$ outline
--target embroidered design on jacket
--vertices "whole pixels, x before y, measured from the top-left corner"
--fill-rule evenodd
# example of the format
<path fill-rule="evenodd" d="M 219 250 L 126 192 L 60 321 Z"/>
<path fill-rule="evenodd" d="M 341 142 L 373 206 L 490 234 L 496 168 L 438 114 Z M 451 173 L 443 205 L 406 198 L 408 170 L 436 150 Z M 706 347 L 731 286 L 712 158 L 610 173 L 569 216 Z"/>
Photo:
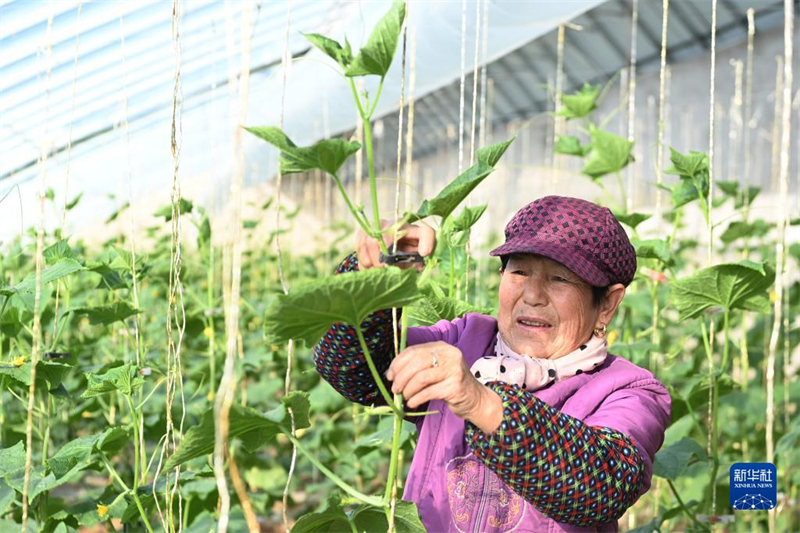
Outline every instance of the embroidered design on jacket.
<path fill-rule="evenodd" d="M 511 531 L 520 524 L 525 513 L 525 501 L 502 481 L 498 475 L 486 467 L 472 452 L 467 455 L 454 458 L 449 461 L 446 467 L 447 489 L 452 519 L 457 530 L 463 533 L 478 531 L 485 517 L 486 521 L 482 533 Z"/>

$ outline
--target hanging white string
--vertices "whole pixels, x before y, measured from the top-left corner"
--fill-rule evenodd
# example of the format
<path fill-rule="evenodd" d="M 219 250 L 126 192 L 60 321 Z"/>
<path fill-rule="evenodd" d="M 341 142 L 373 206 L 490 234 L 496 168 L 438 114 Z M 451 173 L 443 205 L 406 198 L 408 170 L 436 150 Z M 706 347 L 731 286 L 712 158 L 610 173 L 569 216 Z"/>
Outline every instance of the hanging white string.
<path fill-rule="evenodd" d="M 284 36 L 284 46 L 281 65 L 282 71 L 282 76 L 279 115 L 279 128 L 283 130 L 286 86 L 290 61 L 289 37 L 291 22 L 291 0 L 287 0 L 287 9 Z M 279 167 L 276 181 L 276 245 L 279 277 L 284 294 L 289 294 L 289 287 L 283 269 L 283 259 L 280 238 L 280 232 L 282 204 L 282 173 Z M 289 469 L 282 496 L 282 516 L 285 528 L 287 532 L 291 531 L 288 514 L 288 500 L 291 483 L 296 465 L 297 453 L 296 446 L 293 442 Z M 287 346 L 287 366 L 284 387 L 284 394 L 288 395 L 291 387 L 291 378 L 294 347 L 293 340 L 290 339 Z M 296 438 L 296 425 L 293 410 L 289 408 L 292 436 Z"/>
<path fill-rule="evenodd" d="M 786 281 L 785 274 L 785 245 L 789 211 L 788 207 L 789 197 L 789 174 L 793 73 L 794 1 L 784 0 L 784 54 L 783 65 L 784 69 L 782 98 L 781 137 L 779 175 L 779 215 L 778 226 L 779 234 L 776 246 L 776 275 L 775 279 L 776 295 L 773 309 L 774 319 L 769 344 L 766 372 L 767 385 L 766 458 L 767 462 L 774 462 L 774 401 L 774 382 L 778 340 L 783 310 L 782 305 Z M 768 512 L 769 532 L 774 533 L 776 524 L 775 509 Z"/>
<path fill-rule="evenodd" d="M 709 172 L 709 189 L 707 198 L 708 220 L 708 254 L 707 261 L 709 267 L 712 263 L 713 237 L 713 211 L 714 145 L 715 121 L 715 86 L 716 64 L 716 37 L 717 15 L 717 0 L 712 0 L 711 52 L 709 114 L 709 140 L 708 144 Z"/>
<path fill-rule="evenodd" d="M 751 131 L 755 125 L 752 122 L 752 92 L 753 62 L 755 27 L 755 21 L 754 23 L 755 12 L 753 8 L 747 10 L 748 29 L 747 52 L 745 75 L 744 128 L 744 170 L 743 174 L 744 180 L 743 190 L 744 206 L 744 217 L 746 221 L 749 213 L 749 202 L 745 200 L 748 198 L 749 192 L 751 164 L 751 154 L 750 145 Z"/>
<path fill-rule="evenodd" d="M 410 41 L 409 77 L 408 100 L 408 125 L 406 129 L 406 147 L 405 170 L 406 193 L 405 194 L 407 209 L 412 209 L 410 191 L 412 187 L 411 182 L 413 151 L 414 108 L 415 107 L 414 94 L 414 90 L 416 79 L 415 63 L 416 49 L 416 28 L 412 26 Z"/>
<path fill-rule="evenodd" d="M 475 29 L 474 64 L 472 75 L 473 77 L 472 98 L 471 123 L 470 134 L 470 147 L 469 164 L 471 167 L 474 163 L 476 132 L 477 109 L 478 93 L 478 74 L 481 21 L 480 13 L 481 0 L 476 0 Z M 471 234 L 468 233 L 466 245 L 465 275 L 464 278 L 464 296 L 465 300 L 469 301 L 471 250 Z M 468 195 L 467 200 L 467 207 L 471 206 L 471 199 Z"/>
<path fill-rule="evenodd" d="M 628 96 L 628 117 L 627 137 L 629 142 L 634 142 L 635 136 L 636 81 L 637 63 L 637 40 L 638 18 L 638 0 L 633 0 L 631 20 L 631 53 L 629 65 Z M 630 165 L 628 171 L 628 188 L 630 192 L 626 209 L 630 212 L 633 208 L 635 165 Z M 658 217 L 660 213 L 658 206 L 660 206 L 660 189 L 657 189 L 656 205 L 657 205 L 656 213 Z M 662 53 L 665 49 L 666 45 L 664 41 L 666 34 L 666 25 L 662 29 Z M 659 94 L 664 94 L 663 81 Z M 661 147 L 662 140 L 659 138 L 659 147 Z M 664 0 L 666 5 L 669 0 Z M 660 169 L 661 162 L 657 165 Z"/>
<path fill-rule="evenodd" d="M 466 61 L 466 32 L 467 10 L 467 0 L 462 0 L 461 42 L 460 84 L 459 113 L 459 123 L 458 136 L 459 140 L 458 149 L 458 173 L 459 175 L 463 172 L 464 152 L 463 148 L 464 140 L 464 123 L 465 101 L 465 83 Z"/>
<path fill-rule="evenodd" d="M 249 94 L 250 46 L 252 30 L 252 2 L 245 2 L 241 14 L 241 61 L 238 80 L 232 64 L 230 71 L 231 103 L 234 108 L 235 92 L 238 88 L 238 115 L 233 132 L 234 169 L 231 179 L 230 195 L 233 212 L 229 220 L 230 224 L 224 264 L 225 286 L 226 358 L 218 392 L 214 401 L 215 429 L 215 439 L 213 457 L 213 467 L 220 501 L 217 533 L 227 533 L 230 516 L 230 498 L 225 472 L 225 463 L 229 430 L 229 416 L 238 381 L 237 359 L 238 351 L 242 247 L 242 195 L 244 171 L 244 155 L 242 130 L 238 125 L 246 123 Z M 232 46 L 228 49 L 232 56 Z"/>
<path fill-rule="evenodd" d="M 68 135 L 64 192 L 64 198 L 63 202 L 60 226 L 60 238 L 64 238 L 64 233 L 67 209 L 69 201 L 69 181 L 71 169 L 71 154 L 76 93 L 80 37 L 82 6 L 82 0 L 79 0 L 77 8 L 77 15 L 73 72 L 71 91 L 71 104 Z M 53 326 L 53 339 L 55 339 L 59 318 L 59 312 L 60 292 L 61 282 L 56 284 L 56 291 Z"/>
<path fill-rule="evenodd" d="M 708 252 L 707 263 L 710 268 L 712 264 L 713 238 L 713 219 L 712 214 L 714 153 L 715 97 L 716 42 L 717 6 L 717 0 L 712 0 L 711 45 L 711 61 L 710 74 L 709 147 L 708 153 L 709 163 L 709 188 L 707 200 L 708 234 Z M 714 413 L 714 365 L 713 356 L 715 332 L 715 324 L 714 317 L 710 316 L 709 335 L 708 363 L 709 367 L 708 414 L 708 420 L 712 422 Z M 709 433 L 707 443 L 707 452 L 709 457 L 713 456 L 716 443 L 716 429 L 713 423 L 709 423 Z M 716 483 L 711 482 L 712 497 L 711 514 L 716 516 Z"/>
<path fill-rule="evenodd" d="M 33 415 L 35 399 L 37 366 L 39 360 L 41 344 L 41 315 L 40 311 L 42 287 L 42 271 L 44 267 L 44 259 L 43 255 L 44 241 L 46 179 L 47 164 L 51 143 L 49 137 L 49 117 L 50 77 L 52 62 L 52 39 L 53 5 L 52 0 L 49 4 L 49 12 L 46 33 L 46 50 L 45 113 L 45 121 L 44 134 L 40 144 L 40 152 L 38 164 L 40 178 L 39 201 L 39 222 L 37 230 L 36 251 L 35 259 L 36 273 L 31 350 L 29 393 L 27 407 L 26 432 L 26 451 L 25 466 L 22 495 L 22 512 L 21 531 L 26 532 L 29 507 L 28 495 L 30 486 L 32 462 L 33 430 Z M 43 462 L 47 457 L 42 457 Z"/>
<path fill-rule="evenodd" d="M 396 254 L 400 228 L 396 226 L 400 219 L 401 171 L 403 136 L 403 123 L 406 67 L 407 35 L 408 23 L 403 28 L 400 90 L 396 160 L 395 216 L 395 229 L 393 237 L 392 252 Z M 397 500 L 397 483 L 400 472 L 395 468 L 394 475 L 387 481 L 390 485 L 388 492 L 390 500 L 389 502 L 390 510 L 388 517 L 388 533 L 396 532 L 395 516 Z M 398 325 L 398 309 L 393 306 L 392 311 L 394 349 L 395 357 L 399 356 L 400 344 L 400 329 Z M 395 415 L 393 419 L 393 434 L 398 434 L 398 426 L 403 424 L 403 420 Z M 399 396 L 395 396 L 395 404 L 402 409 L 402 404 L 399 400 Z"/>
<path fill-rule="evenodd" d="M 662 5 L 662 34 L 660 60 L 659 89 L 659 108 L 658 129 L 657 152 L 656 175 L 657 179 L 656 196 L 656 219 L 661 221 L 662 199 L 662 190 L 660 186 L 663 184 L 664 144 L 664 132 L 665 126 L 667 62 L 668 25 L 669 13 L 669 0 L 663 0 Z"/>
<path fill-rule="evenodd" d="M 488 53 L 488 16 L 489 12 L 488 8 L 489 4 L 488 0 L 484 0 L 483 5 L 483 19 L 482 23 L 483 29 L 482 55 L 483 59 L 483 64 L 481 69 L 480 110 L 480 130 L 479 143 L 481 147 L 485 146 L 487 141 L 486 134 L 487 123 L 486 119 L 487 115 L 487 75 Z"/>

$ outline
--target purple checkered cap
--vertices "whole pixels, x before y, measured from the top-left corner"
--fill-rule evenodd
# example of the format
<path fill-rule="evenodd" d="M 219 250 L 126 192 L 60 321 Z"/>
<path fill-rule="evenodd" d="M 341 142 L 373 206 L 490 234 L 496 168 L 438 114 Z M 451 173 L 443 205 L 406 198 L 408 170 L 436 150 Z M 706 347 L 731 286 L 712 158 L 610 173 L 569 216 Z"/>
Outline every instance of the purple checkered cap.
<path fill-rule="evenodd" d="M 564 265 L 589 284 L 600 287 L 621 283 L 627 287 L 633 279 L 637 266 L 635 250 L 620 223 L 609 209 L 579 198 L 556 196 L 546 196 L 529 204 L 517 212 L 505 228 L 506 242 L 489 253 L 494 256 L 525 253 L 543 255 Z"/>

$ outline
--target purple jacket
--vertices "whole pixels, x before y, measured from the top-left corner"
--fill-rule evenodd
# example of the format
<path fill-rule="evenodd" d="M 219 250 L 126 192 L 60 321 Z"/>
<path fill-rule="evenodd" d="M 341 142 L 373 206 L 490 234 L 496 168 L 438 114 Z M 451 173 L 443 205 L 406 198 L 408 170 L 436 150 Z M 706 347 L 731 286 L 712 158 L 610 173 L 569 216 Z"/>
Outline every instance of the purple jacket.
<path fill-rule="evenodd" d="M 431 402 L 425 409 L 439 411 L 416 421 L 420 434 L 402 499 L 417 503 L 423 523 L 430 533 L 490 533 L 512 531 L 527 533 L 618 531 L 617 521 L 596 528 L 575 526 L 548 518 L 510 488 L 474 454 L 465 437 L 465 421 L 454 415 L 441 400 Z M 550 406 L 582 421 L 585 425 L 607 427 L 627 435 L 637 447 L 645 463 L 643 486 L 636 499 L 649 490 L 654 457 L 663 442 L 665 430 L 670 420 L 671 400 L 667 390 L 650 372 L 610 353 L 605 362 L 596 369 L 551 385 L 532 393 Z M 480 357 L 492 354 L 497 331 L 496 319 L 486 315 L 469 314 L 451 322 L 443 320 L 431 327 L 408 328 L 408 345 L 443 341 L 460 348 L 469 367 Z"/>

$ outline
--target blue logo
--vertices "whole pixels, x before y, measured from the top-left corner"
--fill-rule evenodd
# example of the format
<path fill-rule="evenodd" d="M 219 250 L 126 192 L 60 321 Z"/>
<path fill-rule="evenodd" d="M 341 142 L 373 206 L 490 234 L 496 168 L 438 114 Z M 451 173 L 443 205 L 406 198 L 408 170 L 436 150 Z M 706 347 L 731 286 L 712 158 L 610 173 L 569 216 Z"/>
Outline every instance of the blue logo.
<path fill-rule="evenodd" d="M 734 463 L 730 469 L 730 504 L 734 510 L 771 510 L 777 505 L 777 471 L 775 465 L 771 463 Z"/>

